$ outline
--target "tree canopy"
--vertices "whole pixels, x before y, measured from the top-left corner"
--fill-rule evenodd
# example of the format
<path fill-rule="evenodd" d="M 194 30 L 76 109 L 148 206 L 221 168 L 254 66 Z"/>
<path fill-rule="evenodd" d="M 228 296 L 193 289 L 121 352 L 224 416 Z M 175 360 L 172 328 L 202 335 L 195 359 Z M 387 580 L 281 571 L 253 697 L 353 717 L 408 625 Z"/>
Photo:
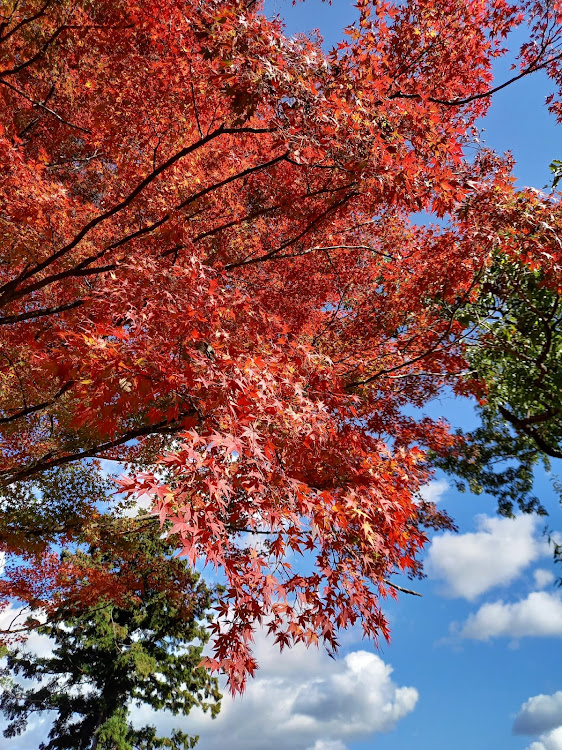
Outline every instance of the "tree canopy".
<path fill-rule="evenodd" d="M 474 159 L 464 156 L 494 90 L 544 68 L 557 88 L 561 81 L 561 3 L 494 0 L 358 1 L 359 16 L 336 49 L 326 52 L 314 36 L 286 37 L 280 19 L 267 17 L 256 0 L 164 0 L 154 7 L 138 0 L 5 0 L 0 25 L 0 327 L 0 477 L 4 509 L 0 539 L 11 563 L 2 583 L 4 600 L 32 601 L 52 613 L 60 597 L 84 591 L 78 570 L 59 561 L 58 544 L 72 545 L 89 512 L 100 505 L 84 480 L 74 493 L 44 492 L 69 471 L 100 471 L 99 459 L 118 461 L 126 470 L 120 489 L 131 497 L 146 496 L 187 559 L 220 567 L 227 583 L 212 628 L 215 654 L 208 665 L 225 670 L 235 691 L 256 668 L 250 647 L 254 628 L 264 624 L 281 647 L 300 641 L 337 647 L 337 631 L 359 622 L 369 638 L 389 634 L 380 599 L 395 592 L 391 578 L 396 571 L 417 576 L 427 528 L 451 527 L 452 520 L 418 495 L 438 459 L 463 461 L 463 441 L 441 420 L 411 416 L 445 388 L 479 397 L 490 415 L 512 415 L 519 442 L 532 430 L 548 439 L 527 414 L 517 386 L 505 401 L 487 365 L 520 306 L 496 290 L 508 289 L 540 300 L 538 323 L 517 322 L 538 374 L 550 356 L 541 317 L 551 312 L 560 274 L 558 199 L 514 191 L 510 162 L 481 148 Z M 525 23 L 530 27 L 512 80 L 493 84 L 492 69 L 510 31 Z M 505 326 L 480 326 L 501 302 Z M 503 374 L 512 376 L 509 346 L 502 346 Z M 485 344 L 479 356 L 465 343 L 471 338 Z M 416 223 L 421 211 L 440 222 Z M 303 567 L 292 567 L 294 554 L 303 555 Z M 559 115 L 557 92 L 548 104 Z"/>
<path fill-rule="evenodd" d="M 8 650 L 3 674 L 11 683 L 5 683 L 0 698 L 0 709 L 10 721 L 4 732 L 4 737 L 14 737 L 25 729 L 29 716 L 51 711 L 56 713 L 48 741 L 42 742 L 39 750 L 154 750 L 161 747 L 183 750 L 194 747 L 197 740 L 176 729 L 169 738 L 158 737 L 153 726 L 135 728 L 129 720 L 129 703 L 185 714 L 195 705 L 217 714 L 220 703 L 216 682 L 201 664 L 203 647 L 210 637 L 205 626 L 213 594 L 183 560 L 169 557 L 174 548 L 169 542 L 130 521 L 122 519 L 119 523 L 109 522 L 105 535 L 90 532 L 90 545 L 85 550 L 65 557 L 65 561 L 82 569 L 86 579 L 96 570 L 113 578 L 112 598 L 99 597 L 89 606 L 77 606 L 69 596 L 59 603 L 48 622 L 38 627 L 39 634 L 50 637 L 53 647 L 51 655 L 38 655 L 21 646 Z M 121 592 L 119 603 L 115 602 L 116 590 Z"/>

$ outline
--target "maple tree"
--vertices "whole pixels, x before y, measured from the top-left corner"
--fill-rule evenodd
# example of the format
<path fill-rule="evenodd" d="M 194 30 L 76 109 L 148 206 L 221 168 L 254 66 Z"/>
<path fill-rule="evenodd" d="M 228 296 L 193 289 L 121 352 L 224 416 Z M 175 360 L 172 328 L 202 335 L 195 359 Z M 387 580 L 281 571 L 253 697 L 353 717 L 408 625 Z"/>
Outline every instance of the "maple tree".
<path fill-rule="evenodd" d="M 494 91 L 542 68 L 561 83 L 561 8 L 558 2 L 415 0 L 403 3 L 358 1 L 359 18 L 338 47 L 327 54 L 314 36 L 285 37 L 280 20 L 267 18 L 255 0 L 166 0 L 153 7 L 142 1 L 3 0 L 0 27 L 0 181 L 1 481 L 7 520 L 0 523 L 0 541 L 14 562 L 2 582 L 2 596 L 41 604 L 48 613 L 61 595 L 81 590 L 78 573 L 57 561 L 56 544 L 71 541 L 96 503 L 85 486 L 76 495 L 66 523 L 55 492 L 44 516 L 40 487 L 80 463 L 112 458 L 127 469 L 120 489 L 130 496 L 148 495 L 187 559 L 221 566 L 227 586 L 213 626 L 215 656 L 208 664 L 225 670 L 235 691 L 256 668 L 250 647 L 254 628 L 264 624 L 281 647 L 299 641 L 337 647 L 337 630 L 359 621 L 368 637 L 388 635 L 380 598 L 393 593 L 392 573 L 418 574 L 426 527 L 450 527 L 450 519 L 418 496 L 432 469 L 428 453 L 451 454 L 461 445 L 444 422 L 411 416 L 404 407 L 420 407 L 447 386 L 459 393 L 482 392 L 482 383 L 467 378 L 462 311 L 474 302 L 500 236 L 510 221 L 523 232 L 524 214 L 498 208 L 517 204 L 508 163 L 483 150 L 473 161 L 463 154 Z M 493 85 L 491 66 L 509 31 L 526 21 L 531 29 L 512 80 Z M 25 492 L 33 496 L 39 534 L 27 545 L 18 526 L 18 503 Z M 441 225 L 411 223 L 419 211 L 437 216 Z M 304 569 L 292 569 L 289 557 L 302 553 Z M 561 103 L 554 96 L 548 104 L 558 115 Z"/>

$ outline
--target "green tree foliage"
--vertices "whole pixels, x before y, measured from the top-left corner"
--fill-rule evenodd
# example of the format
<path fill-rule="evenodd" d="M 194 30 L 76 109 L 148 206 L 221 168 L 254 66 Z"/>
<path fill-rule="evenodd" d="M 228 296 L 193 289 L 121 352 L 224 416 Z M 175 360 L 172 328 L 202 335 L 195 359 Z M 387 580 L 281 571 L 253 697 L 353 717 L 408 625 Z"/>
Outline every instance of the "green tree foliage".
<path fill-rule="evenodd" d="M 61 544 L 77 533 L 90 521 L 95 510 L 107 506 L 115 485 L 101 469 L 96 461 L 56 467 L 28 481 L 17 482 L 0 489 L 0 545 L 21 555 L 38 554 L 52 544 Z"/>
<path fill-rule="evenodd" d="M 25 730 L 29 716 L 38 712 L 57 712 L 47 741 L 41 743 L 40 750 L 151 750 L 163 747 L 180 750 L 194 747 L 197 740 L 176 729 L 168 738 L 157 737 L 155 727 L 134 728 L 129 718 L 129 702 L 185 715 L 196 705 L 215 716 L 220 707 L 216 680 L 201 666 L 202 650 L 208 639 L 205 623 L 213 594 L 183 560 L 169 556 L 174 548 L 156 533 L 152 522 L 144 526 L 138 519 L 112 520 L 113 533 L 99 534 L 100 520 L 91 536 L 88 550 L 63 554 L 63 563 L 84 569 L 80 603 L 65 598 L 50 621 L 37 631 L 53 640 L 53 652 L 46 656 L 39 656 L 19 647 L 7 651 L 0 708 L 9 721 L 4 736 L 13 737 Z M 111 599 L 94 598 L 89 607 L 83 604 L 91 585 L 98 593 L 102 588 L 96 574 L 114 581 Z"/>
<path fill-rule="evenodd" d="M 558 184 L 562 178 L 562 161 L 557 159 L 556 159 L 550 164 L 549 168 L 552 174 L 552 188 L 556 188 Z"/>
<path fill-rule="evenodd" d="M 467 338 L 466 352 L 471 378 L 480 382 L 482 394 L 477 409 L 481 421 L 478 429 L 462 434 L 464 442 L 459 454 L 437 457 L 436 462 L 441 468 L 458 476 L 461 489 L 468 485 L 473 492 L 489 492 L 498 498 L 500 512 L 509 516 L 517 506 L 525 512 L 546 512 L 532 490 L 534 470 L 540 463 L 549 471 L 551 458 L 562 458 L 562 308 L 559 291 L 541 269 L 520 259 L 498 254 L 484 276 L 476 300 L 465 306 L 459 319 L 473 334 Z"/>

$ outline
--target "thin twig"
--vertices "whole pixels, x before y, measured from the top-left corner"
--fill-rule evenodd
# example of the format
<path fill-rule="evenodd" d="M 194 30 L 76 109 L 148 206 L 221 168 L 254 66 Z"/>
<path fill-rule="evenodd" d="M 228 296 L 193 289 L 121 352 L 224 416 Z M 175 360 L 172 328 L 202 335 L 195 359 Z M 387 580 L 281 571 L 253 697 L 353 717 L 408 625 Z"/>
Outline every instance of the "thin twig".
<path fill-rule="evenodd" d="M 413 590 L 404 588 L 392 582 L 387 579 L 384 579 L 384 583 L 396 590 L 406 594 L 422 597 L 422 594 Z"/>

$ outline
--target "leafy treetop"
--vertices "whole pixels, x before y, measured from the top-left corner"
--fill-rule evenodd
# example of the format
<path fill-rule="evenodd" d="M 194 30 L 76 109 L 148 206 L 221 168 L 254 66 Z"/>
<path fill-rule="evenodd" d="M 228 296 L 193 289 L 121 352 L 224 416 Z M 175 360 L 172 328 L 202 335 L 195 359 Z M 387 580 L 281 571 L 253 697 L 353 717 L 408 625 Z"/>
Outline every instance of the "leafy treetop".
<path fill-rule="evenodd" d="M 129 495 L 147 494 L 189 561 L 202 559 L 223 569 L 227 586 L 213 627 L 215 659 L 237 691 L 256 666 L 250 650 L 253 630 L 263 623 L 281 647 L 299 641 L 337 646 L 337 630 L 359 622 L 369 637 L 389 634 L 379 599 L 392 592 L 392 573 L 420 574 L 418 554 L 426 540 L 424 528 L 450 526 L 450 519 L 419 498 L 418 489 L 432 475 L 427 450 L 443 456 L 461 449 L 444 422 L 407 416 L 405 406 L 419 407 L 447 386 L 473 394 L 462 343 L 466 323 L 457 316 L 474 298 L 509 220 L 517 237 L 527 221 L 521 212 L 507 212 L 498 223 L 499 207 L 516 204 L 509 162 L 484 151 L 468 162 L 463 153 L 495 89 L 491 67 L 511 30 L 528 21 L 530 38 L 520 51 L 515 79 L 545 67 L 558 86 L 562 79 L 560 2 L 507 2 L 503 0 L 410 0 L 398 3 L 358 0 L 359 16 L 338 47 L 325 54 L 316 38 L 285 36 L 280 20 L 266 18 L 255 0 L 161 0 L 157 10 L 138 0 L 26 0 L 3 4 L 0 25 L 0 327 L 0 475 L 6 519 L 0 527 L 0 540 L 14 567 L 2 586 L 5 597 L 40 603 L 48 612 L 57 607 L 56 592 L 85 592 L 53 552 L 60 537 L 69 543 L 96 501 L 84 484 L 64 513 L 57 492 L 45 497 L 41 488 L 81 462 L 109 457 L 130 470 L 120 486 Z M 409 216 L 422 210 L 442 218 L 441 226 L 411 224 Z M 306 554 L 313 570 L 298 573 L 288 561 L 294 553 Z M 17 515 L 25 497 L 33 498 L 29 512 Z M 41 529 L 26 542 L 23 527 Z M 557 248 L 550 266 L 559 269 Z"/>

